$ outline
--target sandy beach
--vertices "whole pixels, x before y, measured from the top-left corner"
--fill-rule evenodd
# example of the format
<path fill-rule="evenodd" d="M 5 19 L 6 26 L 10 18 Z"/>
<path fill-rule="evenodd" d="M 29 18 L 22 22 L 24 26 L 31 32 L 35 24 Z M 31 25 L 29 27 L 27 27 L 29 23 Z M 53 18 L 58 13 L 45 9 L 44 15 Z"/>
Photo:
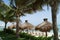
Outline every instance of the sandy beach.
<path fill-rule="evenodd" d="M 29 34 L 30 34 L 37 37 L 40 36 L 41 36 L 45 37 L 45 35 L 46 37 L 45 32 L 35 31 L 28 31 L 28 35 Z M 53 35 L 53 32 L 47 32 L 48 35 L 46 36 L 49 37 Z M 60 33 L 58 33 L 58 36 L 60 40 Z M 27 33 L 26 31 L 23 32 Z"/>

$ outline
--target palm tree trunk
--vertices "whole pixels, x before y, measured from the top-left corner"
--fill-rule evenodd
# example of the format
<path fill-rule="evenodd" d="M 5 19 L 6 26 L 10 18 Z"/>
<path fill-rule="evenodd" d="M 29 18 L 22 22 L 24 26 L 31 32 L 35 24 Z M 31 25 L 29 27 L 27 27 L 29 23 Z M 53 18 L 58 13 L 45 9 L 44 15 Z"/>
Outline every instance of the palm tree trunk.
<path fill-rule="evenodd" d="M 57 17 L 57 2 L 55 0 L 52 6 L 51 5 L 52 17 L 52 23 L 54 36 L 54 40 L 58 40 L 58 34 L 57 23 L 57 19 L 56 21 Z"/>
<path fill-rule="evenodd" d="M 19 14 L 16 18 L 16 36 L 18 39 L 19 35 L 19 18 L 20 20 L 19 16 Z"/>

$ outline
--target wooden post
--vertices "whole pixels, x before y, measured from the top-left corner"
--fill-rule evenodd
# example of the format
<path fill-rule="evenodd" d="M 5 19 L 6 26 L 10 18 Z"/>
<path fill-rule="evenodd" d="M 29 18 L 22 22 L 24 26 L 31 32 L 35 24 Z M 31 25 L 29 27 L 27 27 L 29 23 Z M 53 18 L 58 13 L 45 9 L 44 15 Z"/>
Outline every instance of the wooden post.
<path fill-rule="evenodd" d="M 47 36 L 47 30 L 46 32 L 46 38 Z"/>

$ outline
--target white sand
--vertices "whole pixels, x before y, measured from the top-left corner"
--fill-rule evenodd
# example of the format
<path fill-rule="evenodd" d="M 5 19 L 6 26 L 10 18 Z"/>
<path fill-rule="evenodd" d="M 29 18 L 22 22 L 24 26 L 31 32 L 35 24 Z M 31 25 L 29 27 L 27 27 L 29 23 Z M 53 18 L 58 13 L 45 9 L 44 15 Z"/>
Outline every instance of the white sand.
<path fill-rule="evenodd" d="M 46 32 L 34 31 L 28 31 L 28 34 L 30 34 L 37 37 L 40 36 L 46 36 L 45 33 Z M 47 36 L 49 37 L 53 35 L 53 32 L 47 32 Z M 60 40 L 60 32 L 58 35 L 58 36 Z M 24 32 L 26 32 L 25 30 Z"/>

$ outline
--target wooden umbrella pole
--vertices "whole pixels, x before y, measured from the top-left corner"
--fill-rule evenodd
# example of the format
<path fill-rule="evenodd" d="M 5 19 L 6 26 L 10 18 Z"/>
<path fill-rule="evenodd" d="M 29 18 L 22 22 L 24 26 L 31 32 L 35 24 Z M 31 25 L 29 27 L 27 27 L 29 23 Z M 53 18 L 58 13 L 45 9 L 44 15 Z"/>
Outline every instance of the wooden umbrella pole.
<path fill-rule="evenodd" d="M 46 38 L 47 36 L 47 30 L 46 32 Z"/>
<path fill-rule="evenodd" d="M 26 30 L 27 32 L 28 34 L 28 29 Z"/>
<path fill-rule="evenodd" d="M 42 31 L 42 36 L 44 36 L 44 33 Z"/>
<path fill-rule="evenodd" d="M 29 31 L 30 30 L 27 30 L 27 34 Z"/>

